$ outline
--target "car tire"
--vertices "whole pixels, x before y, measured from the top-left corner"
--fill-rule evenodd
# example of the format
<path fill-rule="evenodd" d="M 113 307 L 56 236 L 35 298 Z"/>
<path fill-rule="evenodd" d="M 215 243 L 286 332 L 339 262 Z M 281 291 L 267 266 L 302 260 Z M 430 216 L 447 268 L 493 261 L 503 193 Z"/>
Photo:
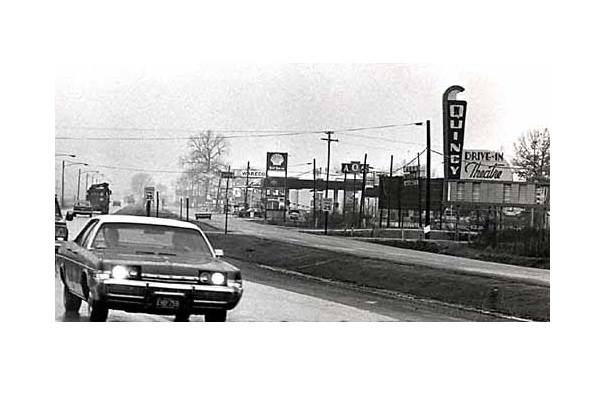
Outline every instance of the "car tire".
<path fill-rule="evenodd" d="M 90 297 L 88 300 L 88 304 L 89 322 L 106 322 L 108 315 L 108 310 L 107 306 L 103 303 L 99 301 L 95 301 Z"/>
<path fill-rule="evenodd" d="M 190 316 L 190 314 L 188 313 L 180 312 L 175 315 L 174 323 L 175 322 L 189 322 Z"/>
<path fill-rule="evenodd" d="M 208 322 L 225 322 L 227 318 L 227 311 L 225 310 L 215 310 L 209 312 L 205 314 L 205 321 Z"/>
<path fill-rule="evenodd" d="M 80 308 L 81 304 L 81 299 L 70 292 L 68 287 L 64 285 L 64 292 L 63 296 L 65 311 L 68 312 L 78 312 Z"/>

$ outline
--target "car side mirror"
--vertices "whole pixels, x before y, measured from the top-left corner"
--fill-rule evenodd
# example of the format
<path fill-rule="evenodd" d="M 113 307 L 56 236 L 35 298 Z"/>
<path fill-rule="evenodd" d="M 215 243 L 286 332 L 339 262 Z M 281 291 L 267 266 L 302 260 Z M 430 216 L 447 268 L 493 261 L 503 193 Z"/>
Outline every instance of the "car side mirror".
<path fill-rule="evenodd" d="M 215 249 L 214 252 L 215 252 L 215 256 L 218 257 L 223 257 L 224 255 L 224 251 L 221 249 Z"/>
<path fill-rule="evenodd" d="M 68 221 L 72 221 L 74 216 L 72 212 L 73 211 L 67 211 L 66 214 L 66 220 Z"/>

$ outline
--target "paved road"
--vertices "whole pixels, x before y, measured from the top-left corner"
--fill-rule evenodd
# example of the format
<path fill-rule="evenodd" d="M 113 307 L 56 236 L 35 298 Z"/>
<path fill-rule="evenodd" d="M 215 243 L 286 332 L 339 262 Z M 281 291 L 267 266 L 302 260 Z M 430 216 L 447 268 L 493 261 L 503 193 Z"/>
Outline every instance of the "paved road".
<path fill-rule="evenodd" d="M 441 321 L 500 320 L 500 319 L 429 302 L 413 301 L 385 296 L 376 293 L 354 289 L 347 285 L 322 283 L 315 280 L 272 271 L 253 264 L 229 260 L 242 269 L 245 282 L 245 290 L 243 298 L 237 308 L 228 314 L 228 322 L 253 321 Z M 55 283 L 55 320 L 71 322 L 86 321 L 86 305 L 82 304 L 79 315 L 66 315 L 63 308 L 62 297 L 62 284 L 56 276 Z M 111 310 L 108 321 L 141 321 L 164 322 L 172 321 L 174 317 L 143 314 L 135 314 Z M 88 217 L 78 217 L 67 223 L 72 240 L 89 219 Z M 203 316 L 192 316 L 190 321 L 203 321 Z"/>
<path fill-rule="evenodd" d="M 550 271 L 546 270 L 482 261 L 459 257 L 430 253 L 381 245 L 340 237 L 317 235 L 300 232 L 296 229 L 272 225 L 266 225 L 250 220 L 230 216 L 228 223 L 228 232 L 244 233 L 249 235 L 328 250 L 344 252 L 354 255 L 365 257 L 370 257 L 408 264 L 412 264 L 470 274 L 482 275 L 530 283 L 550 285 Z M 213 215 L 212 220 L 205 221 L 216 228 L 223 229 L 224 225 L 224 215 Z"/>

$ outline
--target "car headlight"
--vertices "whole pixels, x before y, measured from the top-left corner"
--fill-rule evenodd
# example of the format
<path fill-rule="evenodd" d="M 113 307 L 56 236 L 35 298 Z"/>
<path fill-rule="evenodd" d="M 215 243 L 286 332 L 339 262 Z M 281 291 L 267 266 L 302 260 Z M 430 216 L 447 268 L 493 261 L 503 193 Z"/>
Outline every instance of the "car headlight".
<path fill-rule="evenodd" d="M 126 279 L 128 278 L 130 274 L 128 269 L 124 266 L 119 265 L 114 267 L 113 268 L 111 272 L 112 278 L 117 279 Z"/>
<path fill-rule="evenodd" d="M 199 274 L 199 281 L 202 283 L 208 283 L 209 279 L 209 273 L 203 272 Z"/>
<path fill-rule="evenodd" d="M 225 280 L 225 278 L 224 274 L 218 272 L 214 272 L 210 277 L 212 284 L 216 285 L 220 285 L 224 284 Z"/>

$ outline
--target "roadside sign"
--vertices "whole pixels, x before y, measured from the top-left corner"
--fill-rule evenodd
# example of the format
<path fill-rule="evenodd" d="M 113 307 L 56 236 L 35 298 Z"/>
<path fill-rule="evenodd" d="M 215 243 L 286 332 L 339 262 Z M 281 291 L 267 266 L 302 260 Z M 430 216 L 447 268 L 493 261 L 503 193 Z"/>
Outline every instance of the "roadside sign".
<path fill-rule="evenodd" d="M 248 172 L 248 177 L 251 178 L 265 178 L 265 171 L 261 170 L 251 169 Z M 247 177 L 247 170 L 245 169 L 235 170 L 235 176 L 245 178 Z"/>
<path fill-rule="evenodd" d="M 423 227 L 423 233 L 425 234 L 430 233 L 431 230 L 431 226 L 429 225 L 427 225 Z"/>
<path fill-rule="evenodd" d="M 365 172 L 369 172 L 370 168 L 368 164 L 366 168 L 364 164 L 363 164 L 358 161 L 353 161 L 349 163 L 342 163 L 341 165 L 341 169 L 342 173 L 352 174 L 356 174 L 363 173 L 365 168 Z"/>
<path fill-rule="evenodd" d="M 332 212 L 333 202 L 332 198 L 323 198 L 322 201 L 322 210 L 325 212 Z"/>
<path fill-rule="evenodd" d="M 234 178 L 234 173 L 231 171 L 222 171 L 221 174 L 221 178 L 225 179 Z"/>
<path fill-rule="evenodd" d="M 267 160 L 266 169 L 270 171 L 286 171 L 287 167 L 288 153 L 272 152 L 267 152 Z"/>

